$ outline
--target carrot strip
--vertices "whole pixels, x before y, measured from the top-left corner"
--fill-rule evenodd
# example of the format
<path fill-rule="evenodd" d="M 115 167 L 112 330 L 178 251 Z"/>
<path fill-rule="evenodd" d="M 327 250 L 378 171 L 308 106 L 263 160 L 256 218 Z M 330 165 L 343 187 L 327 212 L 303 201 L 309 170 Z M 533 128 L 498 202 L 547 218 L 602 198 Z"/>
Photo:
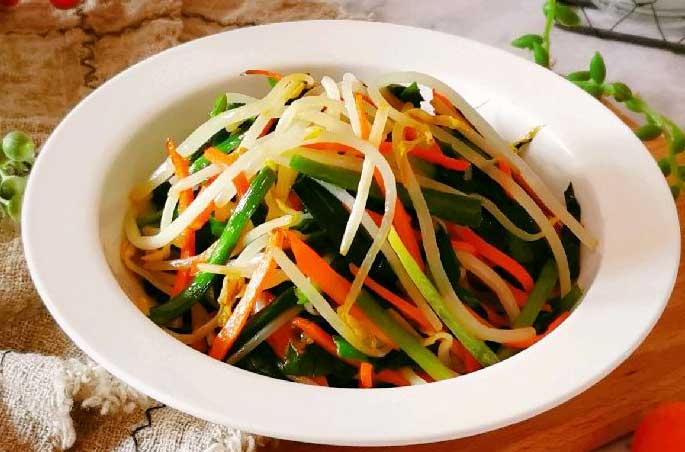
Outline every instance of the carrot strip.
<path fill-rule="evenodd" d="M 453 340 L 452 345 L 452 349 L 453 353 L 461 359 L 464 363 L 465 369 L 467 373 L 473 372 L 482 368 L 480 364 L 465 348 L 458 340 Z"/>
<path fill-rule="evenodd" d="M 288 195 L 287 199 L 289 204 L 291 208 L 298 211 L 302 211 L 304 207 L 300 199 L 295 192 L 291 191 Z"/>
<path fill-rule="evenodd" d="M 280 80 L 283 76 L 279 73 L 271 71 L 260 69 L 251 69 L 245 71 L 245 74 L 250 75 L 263 75 L 276 80 Z"/>
<path fill-rule="evenodd" d="M 323 376 L 319 376 L 307 377 L 309 378 L 315 383 L 319 386 L 329 386 L 328 381 L 325 375 L 321 375 Z"/>
<path fill-rule="evenodd" d="M 380 214 L 379 213 L 368 210 L 366 211 L 377 226 L 380 226 L 382 219 L 383 216 Z"/>
<path fill-rule="evenodd" d="M 512 175 L 512 171 L 511 167 L 507 161 L 503 157 L 499 156 L 495 158 L 497 166 L 507 177 L 503 188 L 507 195 L 511 198 L 513 198 L 509 185 L 513 182 Z"/>
<path fill-rule="evenodd" d="M 332 337 L 318 325 L 301 317 L 297 317 L 290 323 L 295 327 L 299 329 L 316 344 L 334 356 L 338 356 L 337 352 L 337 348 Z"/>
<path fill-rule="evenodd" d="M 484 240 L 469 228 L 453 224 L 447 223 L 447 226 L 450 233 L 473 245 L 479 254 L 488 260 L 491 264 L 499 267 L 506 271 L 518 281 L 526 292 L 530 292 L 533 288 L 534 282 L 531 276 L 525 268 L 515 260 Z"/>
<path fill-rule="evenodd" d="M 379 149 L 380 152 L 385 155 L 391 152 L 392 150 L 392 142 L 388 141 L 385 141 L 380 144 Z"/>
<path fill-rule="evenodd" d="M 352 284 L 340 275 L 322 258 L 310 247 L 295 234 L 291 231 L 284 231 L 288 239 L 298 267 L 325 293 L 339 305 L 343 305 Z M 356 305 L 351 308 L 350 313 L 361 322 L 377 337 L 387 344 L 395 348 L 397 347 L 395 343 L 372 322 L 368 318 Z"/>
<path fill-rule="evenodd" d="M 240 153 L 234 152 L 227 154 L 214 147 L 209 147 L 204 151 L 203 156 L 211 163 L 219 165 L 228 166 L 234 163 L 238 157 Z"/>
<path fill-rule="evenodd" d="M 258 137 L 260 138 L 267 134 L 272 129 L 274 125 L 277 121 L 277 118 L 271 118 L 267 123 L 260 133 Z"/>
<path fill-rule="evenodd" d="M 422 312 L 415 306 L 387 289 L 369 277 L 367 277 L 364 282 L 365 286 L 394 306 L 405 315 L 415 321 L 425 330 L 432 330 L 431 326 L 425 318 Z M 351 272 L 356 276 L 358 269 L 355 265 L 350 265 Z"/>
<path fill-rule="evenodd" d="M 394 370 L 389 369 L 385 369 L 375 373 L 376 380 L 380 382 L 392 384 L 396 386 L 407 386 L 411 383 L 400 373 Z"/>
<path fill-rule="evenodd" d="M 507 285 L 513 294 L 518 306 L 521 307 L 525 306 L 526 303 L 528 299 L 528 293 L 508 283 L 507 284 Z"/>
<path fill-rule="evenodd" d="M 189 229 L 196 231 L 200 229 L 205 225 L 216 208 L 214 202 L 210 202 L 210 203 L 204 211 L 190 224 Z"/>
<path fill-rule="evenodd" d="M 270 335 L 266 340 L 274 352 L 281 360 L 285 358 L 287 351 L 289 345 L 293 336 L 291 323 L 289 323 L 284 325 Z"/>
<path fill-rule="evenodd" d="M 409 151 L 409 155 L 419 158 L 430 163 L 432 163 L 454 171 L 464 171 L 468 169 L 471 163 L 462 159 L 449 157 L 443 154 L 438 144 L 434 142 L 430 145 L 426 147 L 416 146 Z"/>
<path fill-rule="evenodd" d="M 223 360 L 240 333 L 252 312 L 257 301 L 263 290 L 264 283 L 275 269 L 275 263 L 271 257 L 267 256 L 259 265 L 255 273 L 254 278 L 258 278 L 256 281 L 250 280 L 245 293 L 222 329 L 213 342 L 209 354 L 212 357 L 219 360 Z M 283 244 L 283 234 L 277 233 L 272 236 L 270 246 L 282 248 Z"/>
<path fill-rule="evenodd" d="M 483 302 L 481 305 L 486 312 L 489 322 L 495 327 L 499 328 L 511 326 L 510 325 L 509 321 L 502 316 L 497 313 L 493 308 Z"/>
<path fill-rule="evenodd" d="M 570 316 L 570 312 L 567 311 L 560 314 L 555 320 L 550 323 L 545 332 L 539 335 L 533 336 L 530 340 L 514 342 L 503 344 L 510 348 L 523 349 L 527 348 L 533 345 L 541 340 L 553 331 Z"/>
<path fill-rule="evenodd" d="M 403 131 L 403 135 L 404 140 L 411 141 L 412 141 L 416 140 L 417 136 L 418 136 L 415 128 L 411 127 L 405 127 Z"/>
<path fill-rule="evenodd" d="M 232 180 L 236 188 L 238 195 L 241 197 L 246 193 L 249 187 L 249 181 L 244 171 L 242 171 Z"/>
<path fill-rule="evenodd" d="M 463 116 L 446 97 L 441 94 L 434 89 L 432 90 L 433 100 L 438 103 L 442 106 L 448 111 L 450 115 L 455 117 L 459 119 L 465 119 Z"/>
<path fill-rule="evenodd" d="M 359 386 L 362 388 L 373 388 L 373 367 L 370 363 L 366 362 L 362 362 L 359 367 Z"/>
<path fill-rule="evenodd" d="M 362 139 L 368 139 L 371 129 L 371 125 L 365 112 L 363 106 L 364 101 L 362 96 L 359 92 L 354 94 L 356 108 L 357 110 L 360 122 L 360 133 Z"/>
<path fill-rule="evenodd" d="M 457 251 L 464 251 L 475 255 L 477 252 L 475 246 L 467 242 L 463 241 L 455 240 L 451 240 L 451 244 L 453 249 Z"/>
<path fill-rule="evenodd" d="M 422 258 L 417 236 L 415 235 L 411 225 L 411 217 L 406 210 L 401 201 L 397 199 L 392 223 L 396 230 L 401 240 L 423 272 L 426 268 Z M 382 177 L 377 169 L 374 172 L 374 179 L 379 186 L 382 192 L 386 192 Z"/>
<path fill-rule="evenodd" d="M 166 145 L 176 175 L 179 179 L 189 176 L 189 162 L 176 151 L 175 144 L 171 139 L 167 139 Z M 182 244 L 180 248 L 180 257 L 183 259 L 195 255 L 195 235 L 192 228 L 186 228 L 182 234 Z M 185 268 L 177 270 L 172 291 L 172 295 L 176 295 L 183 291 L 191 282 L 191 273 L 190 269 Z M 183 190 L 179 195 L 179 211 L 181 212 L 187 208 L 192 202 L 194 197 L 192 189 Z"/>

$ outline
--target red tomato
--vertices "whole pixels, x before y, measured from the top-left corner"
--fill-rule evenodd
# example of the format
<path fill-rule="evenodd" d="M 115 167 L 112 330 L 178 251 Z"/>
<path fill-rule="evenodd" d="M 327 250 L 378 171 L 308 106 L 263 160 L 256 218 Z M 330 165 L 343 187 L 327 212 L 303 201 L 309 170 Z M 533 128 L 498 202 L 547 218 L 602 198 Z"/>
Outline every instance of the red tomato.
<path fill-rule="evenodd" d="M 73 8 L 82 2 L 80 1 L 82 0 L 50 0 L 50 1 L 55 8 L 62 9 L 69 9 Z"/>
<path fill-rule="evenodd" d="M 669 402 L 659 406 L 647 414 L 637 428 L 632 445 L 632 452 L 681 452 L 685 451 L 685 402 Z"/>
<path fill-rule="evenodd" d="M 16 6 L 19 2 L 21 0 L 0 0 L 0 6 L 11 7 L 12 7 Z"/>

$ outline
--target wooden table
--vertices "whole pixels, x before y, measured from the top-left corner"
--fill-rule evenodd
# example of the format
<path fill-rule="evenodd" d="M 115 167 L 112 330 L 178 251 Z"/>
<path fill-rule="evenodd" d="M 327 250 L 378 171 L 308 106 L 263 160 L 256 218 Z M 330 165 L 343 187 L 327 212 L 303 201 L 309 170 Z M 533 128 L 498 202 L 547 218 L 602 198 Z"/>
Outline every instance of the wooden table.
<path fill-rule="evenodd" d="M 678 277 L 672 296 L 663 315 L 649 336 L 633 355 L 603 380 L 575 398 L 553 409 L 526 421 L 487 433 L 468 438 L 426 445 L 385 448 L 352 448 L 315 445 L 291 442 L 281 442 L 278 452 L 312 452 L 371 451 L 386 450 L 412 452 L 518 452 L 528 451 L 581 452 L 593 450 L 632 431 L 646 411 L 660 402 L 677 399 L 685 400 L 685 296 L 685 261 L 681 253 Z M 677 203 L 681 227 L 681 241 L 685 242 L 685 195 Z M 648 147 L 655 156 L 663 155 L 664 145 L 662 139 L 648 143 Z M 622 119 L 633 125 L 627 117 Z"/>

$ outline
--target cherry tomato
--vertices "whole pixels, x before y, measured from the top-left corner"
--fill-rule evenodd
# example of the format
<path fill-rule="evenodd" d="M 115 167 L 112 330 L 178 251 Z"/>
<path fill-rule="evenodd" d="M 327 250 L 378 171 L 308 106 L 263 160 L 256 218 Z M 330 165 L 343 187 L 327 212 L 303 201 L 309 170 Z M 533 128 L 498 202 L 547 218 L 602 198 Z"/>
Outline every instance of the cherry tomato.
<path fill-rule="evenodd" d="M 82 2 L 80 1 L 82 0 L 50 0 L 51 4 L 56 8 L 61 9 L 70 9 L 75 7 Z"/>
<path fill-rule="evenodd" d="M 8 7 L 12 7 L 16 6 L 19 2 L 21 0 L 0 0 L 0 6 Z"/>
<path fill-rule="evenodd" d="M 681 452 L 685 451 L 685 402 L 669 402 L 659 406 L 647 414 L 637 428 L 632 445 L 632 452 Z"/>

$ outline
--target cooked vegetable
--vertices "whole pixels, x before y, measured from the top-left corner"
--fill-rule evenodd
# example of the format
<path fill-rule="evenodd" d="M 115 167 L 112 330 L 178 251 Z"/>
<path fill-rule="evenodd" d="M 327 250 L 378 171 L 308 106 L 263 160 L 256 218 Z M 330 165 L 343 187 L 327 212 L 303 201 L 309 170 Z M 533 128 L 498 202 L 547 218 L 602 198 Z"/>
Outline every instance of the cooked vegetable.
<path fill-rule="evenodd" d="M 536 128 L 518 143 L 506 144 L 476 111 L 446 85 L 421 73 L 395 73 L 366 84 L 345 73 L 340 84 L 325 76 L 318 88 L 310 75 L 302 73 L 283 75 L 260 68 L 244 72 L 267 77 L 272 87 L 262 99 L 231 92 L 218 96 L 208 119 L 177 147 L 168 139 L 168 159 L 131 193 L 121 254 L 124 266 L 141 279 L 150 298 L 136 304 L 153 320 L 180 341 L 216 359 L 271 377 L 322 386 L 374 388 L 428 383 L 479 370 L 541 341 L 566 319 L 583 294 L 576 282 L 581 244 L 594 245 L 594 240 L 580 223 L 580 207 L 571 186 L 565 191 L 565 208 L 519 156 L 520 149 L 535 138 Z M 0 194 L 8 210 L 23 190 L 23 181 L 3 175 Z M 529 37 L 520 46 L 541 47 L 541 43 Z M 422 93 L 430 92 L 433 97 L 426 103 Z"/>

